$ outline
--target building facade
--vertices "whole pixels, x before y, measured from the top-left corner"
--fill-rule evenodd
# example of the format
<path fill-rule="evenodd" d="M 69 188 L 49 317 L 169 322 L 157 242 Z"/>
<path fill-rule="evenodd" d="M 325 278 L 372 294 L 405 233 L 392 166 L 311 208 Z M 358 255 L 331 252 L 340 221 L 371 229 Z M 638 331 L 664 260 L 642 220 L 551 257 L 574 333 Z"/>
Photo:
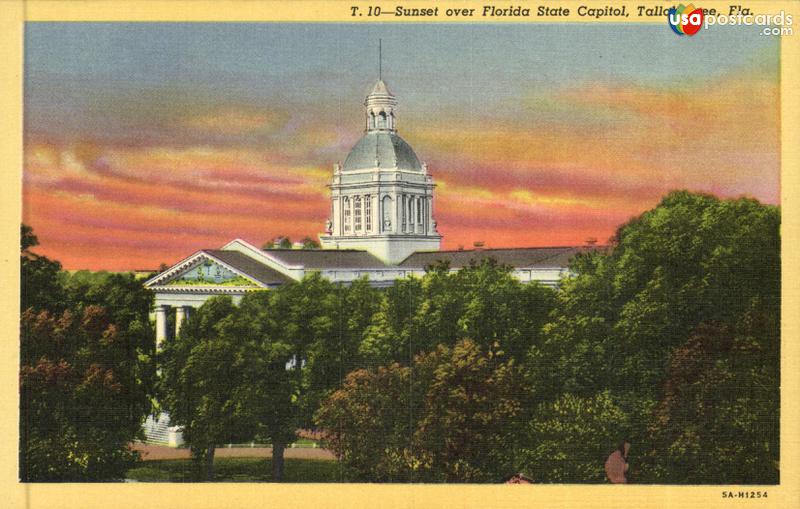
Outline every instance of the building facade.
<path fill-rule="evenodd" d="M 316 272 L 334 282 L 347 284 L 366 276 L 372 285 L 380 287 L 391 286 L 397 279 L 423 275 L 427 267 L 438 262 L 447 262 L 452 272 L 486 257 L 513 268 L 513 275 L 522 282 L 536 281 L 554 287 L 566 273 L 569 261 L 582 247 L 547 247 L 440 251 L 442 236 L 438 233 L 434 216 L 434 183 L 426 165 L 420 161 L 412 147 L 397 134 L 396 99 L 383 81 L 379 80 L 365 100 L 365 133 L 349 153 L 343 165 L 334 165 L 330 187 L 331 214 L 320 237 L 322 249 L 261 249 L 241 239 L 235 239 L 218 249 L 200 249 L 144 283 L 155 293 L 156 348 L 168 337 L 175 337 L 193 310 L 215 295 L 230 295 L 236 304 L 247 292 L 266 291 Z M 158 419 L 149 418 L 144 427 L 148 440 L 176 446 L 182 442 L 180 430 L 169 425 L 168 415 Z"/>
<path fill-rule="evenodd" d="M 365 133 L 351 150 L 343 165 L 335 165 L 330 186 L 331 214 L 320 237 L 322 249 L 261 249 L 241 239 L 235 239 L 220 248 L 199 250 L 144 283 L 155 293 L 156 338 L 159 345 L 166 337 L 176 335 L 192 310 L 215 295 L 230 295 L 236 303 L 248 292 L 268 290 L 316 272 L 334 282 L 346 284 L 365 276 L 373 286 L 391 286 L 397 278 L 423 275 L 427 266 L 445 260 L 453 271 L 487 257 L 512 267 L 514 276 L 524 282 L 536 281 L 554 287 L 567 271 L 568 262 L 582 247 L 547 247 L 440 251 L 441 236 L 437 231 L 434 215 L 434 183 L 426 165 L 420 161 L 411 146 L 400 137 L 397 131 L 396 99 L 382 79 L 377 81 L 365 101 Z"/>

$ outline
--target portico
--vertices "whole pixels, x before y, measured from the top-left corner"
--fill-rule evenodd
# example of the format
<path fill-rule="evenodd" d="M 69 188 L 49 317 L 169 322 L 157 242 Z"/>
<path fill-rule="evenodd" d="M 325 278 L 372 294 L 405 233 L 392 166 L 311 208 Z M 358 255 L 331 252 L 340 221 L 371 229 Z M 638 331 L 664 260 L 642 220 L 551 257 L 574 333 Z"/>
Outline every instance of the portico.
<path fill-rule="evenodd" d="M 182 326 L 189 317 L 193 308 L 197 306 L 197 304 L 192 305 L 184 304 L 172 306 L 165 304 L 157 304 L 155 307 L 156 333 L 156 345 L 158 349 L 162 342 L 169 337 L 177 337 L 180 332 Z M 174 306 L 175 313 L 174 326 L 174 331 L 169 331 L 169 322 L 168 317 Z"/>

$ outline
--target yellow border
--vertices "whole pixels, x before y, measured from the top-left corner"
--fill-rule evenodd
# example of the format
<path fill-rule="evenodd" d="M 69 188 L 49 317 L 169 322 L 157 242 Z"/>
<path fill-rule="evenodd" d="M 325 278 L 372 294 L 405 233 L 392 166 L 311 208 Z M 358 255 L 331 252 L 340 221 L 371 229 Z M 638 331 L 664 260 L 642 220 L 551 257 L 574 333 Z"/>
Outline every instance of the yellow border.
<path fill-rule="evenodd" d="M 800 413 L 797 360 L 800 356 L 800 286 L 796 283 L 800 266 L 800 253 L 794 248 L 800 238 L 799 170 L 800 150 L 800 94 L 800 4 L 791 1 L 771 2 L 738 0 L 730 2 L 695 2 L 699 7 L 725 9 L 731 4 L 743 4 L 759 12 L 785 11 L 794 15 L 795 35 L 783 38 L 781 50 L 782 132 L 783 291 L 782 406 L 781 485 L 759 488 L 768 492 L 768 498 L 755 500 L 721 499 L 722 490 L 740 491 L 734 486 L 695 487 L 534 485 L 530 486 L 477 485 L 451 486 L 212 484 L 117 484 L 107 485 L 51 484 L 24 485 L 17 482 L 17 422 L 18 316 L 19 288 L 18 241 L 21 204 L 22 118 L 22 38 L 24 21 L 168 21 L 399 22 L 394 19 L 352 18 L 350 5 L 425 7 L 439 6 L 441 13 L 449 7 L 480 5 L 566 6 L 573 11 L 569 18 L 476 18 L 458 21 L 441 15 L 437 18 L 400 20 L 411 22 L 486 23 L 595 22 L 576 15 L 577 7 L 591 2 L 495 2 L 373 1 L 330 1 L 308 0 L 284 1 L 86 0 L 82 1 L 4 0 L 0 4 L 0 109 L 3 113 L 0 141 L 0 211 L 4 241 L 0 245 L 0 329 L 3 333 L 0 345 L 0 381 L 3 413 L 0 419 L 0 506 L 37 508 L 98 507 L 158 508 L 163 507 L 347 507 L 496 507 L 685 507 L 800 507 L 799 473 Z M 674 5 L 678 3 L 609 1 L 591 7 L 627 5 L 630 12 L 637 5 Z M 656 22 L 631 16 L 629 20 L 607 19 L 599 22 Z"/>

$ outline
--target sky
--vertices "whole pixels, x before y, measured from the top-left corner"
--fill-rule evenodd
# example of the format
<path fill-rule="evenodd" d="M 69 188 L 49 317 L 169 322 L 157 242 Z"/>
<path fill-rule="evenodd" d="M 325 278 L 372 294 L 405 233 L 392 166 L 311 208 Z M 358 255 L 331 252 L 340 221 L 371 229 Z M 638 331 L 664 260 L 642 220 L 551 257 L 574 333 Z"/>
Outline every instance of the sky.
<path fill-rule="evenodd" d="M 383 39 L 383 77 L 398 100 L 398 133 L 413 147 L 437 182 L 433 212 L 446 250 L 482 241 L 489 247 L 581 245 L 593 237 L 604 243 L 622 223 L 654 206 L 672 189 L 685 189 L 728 197 L 748 196 L 773 205 L 780 202 L 780 150 L 779 38 L 759 36 L 757 27 L 712 27 L 693 37 L 677 37 L 664 25 L 562 24 L 493 25 L 383 24 L 28 23 L 25 30 L 23 219 L 41 240 L 37 252 L 61 261 L 66 269 L 115 270 L 150 269 L 182 259 L 200 249 L 219 247 L 237 237 L 259 245 L 280 234 L 296 239 L 321 233 L 330 209 L 327 185 L 335 162 L 342 162 L 363 133 L 363 100 L 378 76 L 377 40 Z"/>

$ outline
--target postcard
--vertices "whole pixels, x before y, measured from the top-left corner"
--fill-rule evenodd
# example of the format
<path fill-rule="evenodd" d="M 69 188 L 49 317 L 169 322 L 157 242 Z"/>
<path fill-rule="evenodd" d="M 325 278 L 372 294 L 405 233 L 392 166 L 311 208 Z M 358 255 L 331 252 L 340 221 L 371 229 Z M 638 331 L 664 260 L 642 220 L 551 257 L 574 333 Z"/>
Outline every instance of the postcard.
<path fill-rule="evenodd" d="M 9 116 L 4 136 L 6 360 L 4 484 L 14 507 L 307 507 L 678 506 L 792 506 L 800 502 L 797 444 L 797 266 L 798 58 L 798 6 L 790 2 L 513 2 L 414 2 L 20 1 L 4 15 Z"/>

